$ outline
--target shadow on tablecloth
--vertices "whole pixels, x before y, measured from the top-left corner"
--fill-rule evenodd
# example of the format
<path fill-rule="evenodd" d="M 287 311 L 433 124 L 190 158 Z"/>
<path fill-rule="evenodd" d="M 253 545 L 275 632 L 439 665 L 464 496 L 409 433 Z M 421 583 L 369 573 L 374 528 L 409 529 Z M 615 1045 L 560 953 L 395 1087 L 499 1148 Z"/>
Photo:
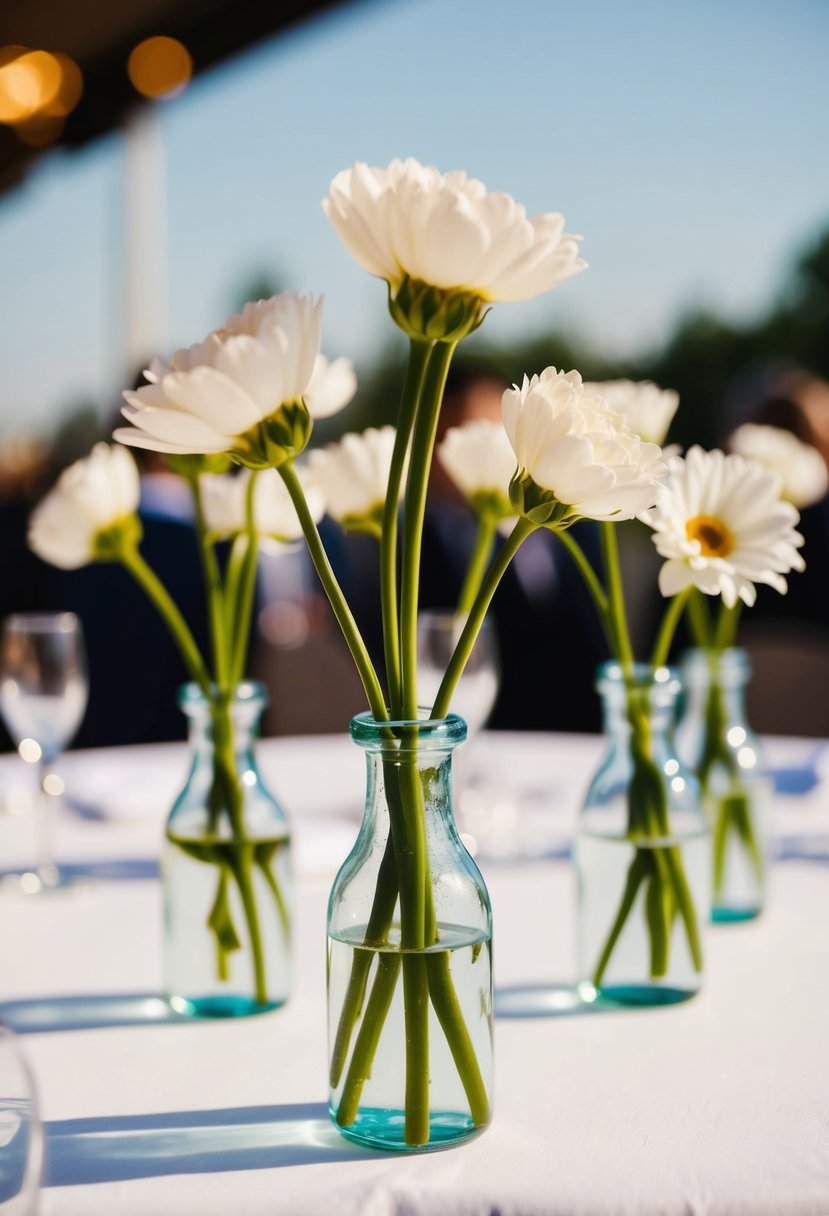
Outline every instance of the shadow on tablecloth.
<path fill-rule="evenodd" d="M 160 993 L 154 992 L 57 995 L 0 1002 L 0 1020 L 19 1034 L 29 1034 L 152 1024 L 180 1023 L 192 1026 L 194 1019 L 175 1013 Z"/>
<path fill-rule="evenodd" d="M 375 1158 L 381 1154 L 346 1142 L 330 1123 L 327 1106 L 318 1102 L 298 1104 L 89 1118 L 47 1122 L 44 1126 L 46 1149 L 45 1186 L 50 1187 L 123 1181 L 160 1176 L 247 1170 Z"/>

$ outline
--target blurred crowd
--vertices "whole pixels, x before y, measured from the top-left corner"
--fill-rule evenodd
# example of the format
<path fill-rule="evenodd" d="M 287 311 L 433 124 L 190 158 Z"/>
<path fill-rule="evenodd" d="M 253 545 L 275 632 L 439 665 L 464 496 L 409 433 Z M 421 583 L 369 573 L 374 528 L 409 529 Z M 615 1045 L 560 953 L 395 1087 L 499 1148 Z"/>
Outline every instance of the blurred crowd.
<path fill-rule="evenodd" d="M 70 610 L 80 617 L 86 637 L 91 689 L 89 708 L 76 742 L 86 747 L 182 738 L 185 723 L 176 707 L 175 689 L 186 679 L 177 653 L 154 609 L 120 566 L 99 563 L 69 572 L 40 563 L 25 544 L 28 513 L 64 465 L 81 454 L 75 437 L 62 447 L 15 440 L 0 447 L 0 559 L 7 576 L 0 584 L 0 617 L 26 610 Z M 522 547 L 496 595 L 491 615 L 500 655 L 501 683 L 489 725 L 495 729 L 596 731 L 600 725 L 593 681 L 596 664 L 607 656 L 598 623 L 573 562 L 552 534 L 540 529 Z M 303 548 L 277 556 L 261 555 L 258 577 L 256 622 L 248 671 L 266 682 L 273 701 L 265 722 L 265 733 L 303 733 L 342 729 L 351 714 L 364 708 L 357 676 Z M 792 734 L 829 734 L 829 710 L 823 690 L 829 677 L 829 502 L 825 497 L 801 512 L 806 573 L 792 576 L 786 597 L 761 587 L 757 606 L 744 620 L 740 638 L 754 660 L 753 716 L 757 729 Z M 139 452 L 144 555 L 183 611 L 200 646 L 207 647 L 207 626 L 200 564 L 187 485 L 167 470 L 161 456 Z M 786 431 L 812 445 L 829 466 L 829 383 L 789 365 L 763 377 L 745 378 L 730 400 L 720 443 L 727 448 L 734 428 L 748 422 L 774 427 L 783 444 Z M 422 567 L 422 607 L 454 611 L 475 538 L 475 517 L 436 458 L 430 483 Z M 321 526 L 329 556 L 371 650 L 379 656 L 382 646 L 376 542 L 365 536 L 348 536 L 327 519 Z M 441 418 L 442 432 L 475 419 L 499 419 L 505 380 L 493 364 L 468 362 L 456 365 L 448 381 Z M 623 528 L 624 564 L 635 626 L 645 644 L 657 615 L 656 560 L 645 528 Z M 577 524 L 580 543 L 594 564 L 600 559 L 596 524 Z"/>

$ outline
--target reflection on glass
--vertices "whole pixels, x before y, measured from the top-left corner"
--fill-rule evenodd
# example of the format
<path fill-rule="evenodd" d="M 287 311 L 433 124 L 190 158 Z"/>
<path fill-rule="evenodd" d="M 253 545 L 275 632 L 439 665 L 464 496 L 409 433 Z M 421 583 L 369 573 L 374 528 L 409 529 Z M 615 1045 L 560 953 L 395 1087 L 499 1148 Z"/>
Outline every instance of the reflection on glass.
<path fill-rule="evenodd" d="M 54 762 L 76 733 L 84 714 L 88 692 L 85 654 L 80 622 L 73 613 L 34 613 L 10 616 L 4 622 L 0 647 L 0 712 L 23 760 L 38 766 L 41 797 L 37 812 L 37 859 L 34 871 L 20 875 L 20 886 L 28 895 L 61 885 L 61 875 L 55 863 L 51 835 L 52 800 L 63 792 L 63 781 L 53 769 Z"/>

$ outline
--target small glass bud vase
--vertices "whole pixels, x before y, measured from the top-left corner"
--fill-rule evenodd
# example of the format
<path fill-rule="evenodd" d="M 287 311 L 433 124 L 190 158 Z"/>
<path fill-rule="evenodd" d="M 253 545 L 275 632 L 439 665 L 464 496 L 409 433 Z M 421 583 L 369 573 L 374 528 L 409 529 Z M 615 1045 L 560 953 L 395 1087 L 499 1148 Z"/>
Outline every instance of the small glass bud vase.
<path fill-rule="evenodd" d="M 168 999 L 177 1012 L 208 1017 L 238 1016 L 274 1009 L 287 1001 L 290 991 L 290 944 L 291 896 L 290 833 L 286 815 L 263 784 L 255 762 L 254 745 L 267 696 L 262 684 L 250 682 L 237 685 L 233 696 L 210 703 L 195 684 L 183 686 L 178 701 L 188 720 L 192 762 L 188 779 L 169 816 L 162 862 L 164 905 L 164 983 Z"/>
<path fill-rule="evenodd" d="M 702 927 L 707 920 L 710 892 L 710 844 L 707 826 L 699 802 L 697 782 L 676 756 L 671 736 L 680 681 L 671 669 L 634 664 L 626 671 L 616 662 L 599 668 L 597 687 L 604 709 L 604 754 L 584 801 L 575 849 L 578 884 L 578 963 L 581 994 L 585 1000 L 606 999 L 635 1006 L 677 1003 L 696 994 L 703 981 Z"/>
<path fill-rule="evenodd" d="M 692 650 L 681 665 L 687 693 L 685 710 L 677 731 L 677 744 L 686 763 L 696 772 L 700 784 L 703 807 L 712 832 L 712 920 L 720 923 L 755 918 L 763 909 L 766 887 L 767 822 L 771 788 L 760 745 L 746 718 L 745 691 L 752 672 L 745 651 L 732 648 L 722 651 Z"/>
<path fill-rule="evenodd" d="M 435 721 L 377 722 L 367 713 L 352 720 L 351 737 L 366 752 L 367 792 L 364 820 L 354 848 L 335 879 L 329 902 L 328 963 L 330 1114 L 344 1136 L 362 1144 L 398 1150 L 444 1148 L 468 1139 L 489 1124 L 492 1075 L 491 909 L 484 881 L 458 836 L 453 816 L 451 772 L 452 751 L 466 736 L 465 722 L 455 715 Z"/>

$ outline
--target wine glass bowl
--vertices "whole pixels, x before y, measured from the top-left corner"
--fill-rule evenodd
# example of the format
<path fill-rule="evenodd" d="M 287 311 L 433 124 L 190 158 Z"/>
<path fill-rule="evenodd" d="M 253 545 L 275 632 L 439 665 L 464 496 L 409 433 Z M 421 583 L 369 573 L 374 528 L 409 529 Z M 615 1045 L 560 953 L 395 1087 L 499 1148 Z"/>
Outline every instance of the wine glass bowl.
<path fill-rule="evenodd" d="M 496 634 L 491 621 L 486 619 L 479 633 L 466 666 L 452 697 L 451 710 L 465 719 L 470 740 L 482 729 L 492 710 L 497 696 L 500 675 Z M 418 614 L 418 701 L 428 707 L 434 703 L 443 677 L 465 624 L 465 618 L 448 610 L 428 610 Z"/>
<path fill-rule="evenodd" d="M 22 759 L 39 767 L 40 805 L 35 808 L 38 858 L 35 872 L 21 875 L 20 884 L 24 892 L 34 894 L 46 888 L 61 885 L 61 876 L 54 862 L 50 836 L 51 803 L 54 796 L 62 791 L 62 781 L 51 770 L 51 766 L 78 730 L 86 708 L 88 689 L 85 652 L 80 621 L 72 612 L 15 614 L 5 619 L 0 640 L 0 712 Z"/>

